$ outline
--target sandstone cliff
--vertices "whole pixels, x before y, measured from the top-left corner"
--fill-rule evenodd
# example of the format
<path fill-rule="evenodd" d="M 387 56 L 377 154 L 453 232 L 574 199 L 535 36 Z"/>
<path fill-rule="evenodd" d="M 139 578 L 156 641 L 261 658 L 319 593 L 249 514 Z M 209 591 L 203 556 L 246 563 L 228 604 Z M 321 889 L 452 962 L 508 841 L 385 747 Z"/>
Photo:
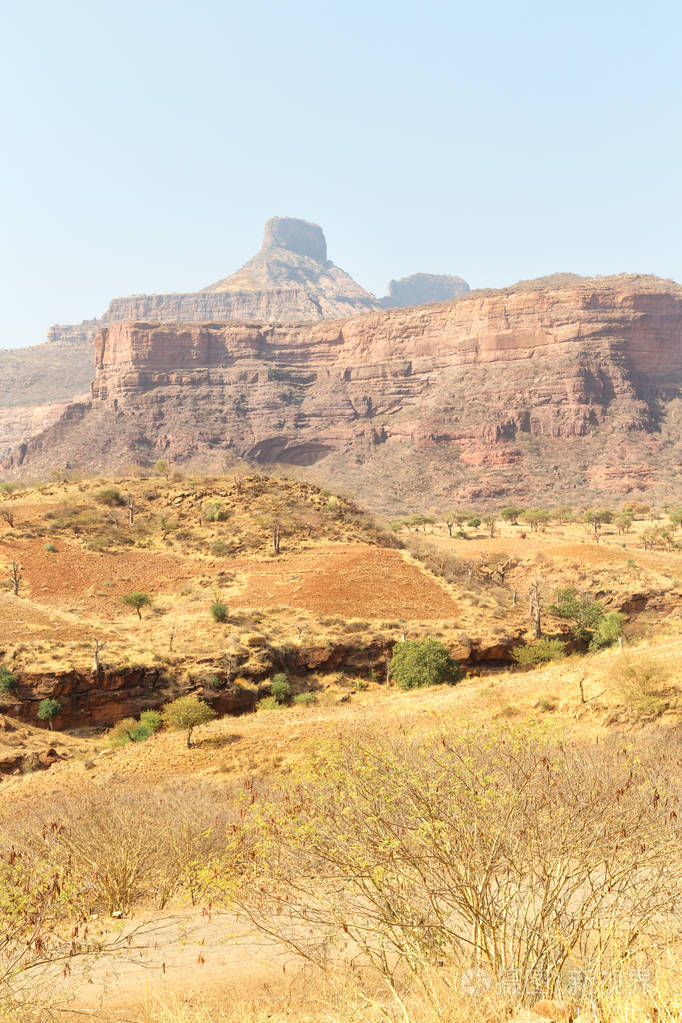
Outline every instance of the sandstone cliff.
<path fill-rule="evenodd" d="M 101 319 L 84 320 L 80 325 L 54 325 L 47 333 L 47 345 L 0 353 L 0 378 L 4 386 L 0 391 L 0 458 L 31 434 L 32 423 L 46 410 L 45 426 L 52 416 L 48 406 L 67 401 L 88 390 L 93 373 L 91 348 L 99 327 L 112 322 L 140 320 L 170 322 L 249 320 L 259 322 L 309 322 L 348 316 L 359 312 L 451 298 L 469 287 L 458 278 L 440 278 L 422 274 L 391 284 L 388 298 L 378 301 L 328 259 L 325 235 L 318 225 L 291 218 L 273 218 L 266 223 L 260 251 L 237 272 L 196 293 L 144 294 L 113 299 Z"/>
<path fill-rule="evenodd" d="M 458 501 L 494 501 L 511 493 L 535 503 L 565 495 L 572 499 L 655 488 L 663 495 L 675 486 L 682 452 L 679 418 L 682 390 L 682 288 L 669 282 L 626 276 L 620 278 L 532 283 L 499 292 L 473 293 L 452 303 L 376 313 L 310 325 L 121 323 L 101 328 L 95 343 L 96 373 L 90 406 L 75 407 L 57 424 L 14 454 L 8 471 L 26 471 L 49 460 L 97 469 L 168 457 L 175 462 L 217 466 L 228 451 L 254 461 L 300 466 L 337 486 L 347 486 L 377 508 L 425 507 Z"/>

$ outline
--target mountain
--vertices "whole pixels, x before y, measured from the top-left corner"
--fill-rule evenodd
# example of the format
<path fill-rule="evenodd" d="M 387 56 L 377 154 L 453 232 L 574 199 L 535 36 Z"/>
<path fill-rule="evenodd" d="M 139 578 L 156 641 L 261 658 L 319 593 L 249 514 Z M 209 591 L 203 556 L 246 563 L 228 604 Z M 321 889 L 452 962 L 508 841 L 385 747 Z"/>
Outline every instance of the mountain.
<path fill-rule="evenodd" d="M 57 325 L 49 328 L 47 344 L 11 351 L 0 351 L 0 377 L 4 385 L 0 397 L 0 457 L 6 456 L 14 446 L 33 435 L 36 423 L 54 421 L 69 401 L 88 392 L 94 371 L 93 342 L 99 327 L 115 322 L 141 320 L 160 322 L 190 322 L 244 320 L 263 322 L 314 322 L 397 305 L 417 304 L 454 297 L 468 290 L 468 285 L 459 278 L 419 274 L 401 281 L 391 281 L 388 297 L 379 301 L 327 258 L 327 244 L 321 227 L 303 220 L 275 217 L 266 223 L 260 251 L 235 273 L 197 292 L 131 296 L 113 299 L 102 318 L 83 321 L 80 325 Z"/>
<path fill-rule="evenodd" d="M 58 422 L 15 451 L 5 468 L 9 474 L 41 475 L 56 465 L 99 471 L 167 458 L 177 466 L 218 467 L 228 456 L 291 466 L 315 479 L 348 489 L 379 510 L 423 509 L 466 503 L 496 503 L 511 496 L 537 506 L 565 498 L 573 503 L 644 492 L 663 500 L 679 495 L 679 466 L 682 462 L 682 287 L 671 282 L 637 275 L 588 280 L 568 275 L 525 283 L 503 291 L 475 292 L 445 304 L 375 312 L 316 324 L 218 323 L 207 324 L 117 323 L 101 327 L 96 339 L 96 371 L 90 402 L 72 405 Z"/>

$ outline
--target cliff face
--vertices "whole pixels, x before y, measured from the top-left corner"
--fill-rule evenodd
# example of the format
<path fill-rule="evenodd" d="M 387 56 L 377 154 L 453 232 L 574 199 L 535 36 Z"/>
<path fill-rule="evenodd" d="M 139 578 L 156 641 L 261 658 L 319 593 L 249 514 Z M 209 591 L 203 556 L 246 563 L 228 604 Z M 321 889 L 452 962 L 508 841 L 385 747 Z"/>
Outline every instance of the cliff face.
<path fill-rule="evenodd" d="M 448 301 L 466 294 L 470 291 L 469 285 L 461 278 L 447 275 L 434 275 L 422 273 L 418 273 L 399 280 L 390 280 L 388 288 L 388 295 L 380 301 L 384 308 L 404 307 Z"/>
<path fill-rule="evenodd" d="M 674 485 L 681 433 L 675 418 L 682 392 L 682 287 L 653 279 L 623 277 L 473 294 L 448 304 L 371 314 L 311 325 L 121 323 L 101 328 L 95 343 L 96 372 L 91 406 L 64 420 L 13 457 L 14 471 L 46 456 L 93 468 L 116 467 L 165 455 L 177 463 L 192 461 L 216 465 L 227 450 L 254 461 L 311 467 L 316 476 L 350 488 L 377 507 L 418 506 L 460 499 L 488 500 L 507 493 L 593 491 Z M 371 494 L 379 477 L 384 498 Z"/>

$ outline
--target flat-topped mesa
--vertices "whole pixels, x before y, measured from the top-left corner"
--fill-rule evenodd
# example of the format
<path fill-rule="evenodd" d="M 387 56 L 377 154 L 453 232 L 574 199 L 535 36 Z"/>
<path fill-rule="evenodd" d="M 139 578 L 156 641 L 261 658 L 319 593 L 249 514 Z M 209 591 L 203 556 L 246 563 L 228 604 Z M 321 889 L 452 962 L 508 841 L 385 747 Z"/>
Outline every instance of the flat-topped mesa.
<path fill-rule="evenodd" d="M 323 230 L 320 226 L 300 219 L 275 217 L 266 222 L 261 249 L 261 253 L 274 249 L 284 249 L 310 258 L 319 262 L 327 262 L 327 246 Z"/>
<path fill-rule="evenodd" d="M 469 285 L 461 278 L 449 275 L 437 275 L 422 273 L 417 273 L 398 280 L 390 280 L 388 288 L 388 295 L 380 301 L 384 308 L 405 307 L 448 301 L 458 298 L 470 291 Z"/>

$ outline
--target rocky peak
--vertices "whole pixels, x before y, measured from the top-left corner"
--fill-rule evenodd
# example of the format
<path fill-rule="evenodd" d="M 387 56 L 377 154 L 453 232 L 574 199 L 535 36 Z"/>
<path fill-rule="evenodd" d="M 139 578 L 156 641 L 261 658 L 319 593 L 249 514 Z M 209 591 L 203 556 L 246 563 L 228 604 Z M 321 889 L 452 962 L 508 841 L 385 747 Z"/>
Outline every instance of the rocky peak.
<path fill-rule="evenodd" d="M 275 217 L 266 222 L 261 249 L 262 254 L 274 249 L 283 249 L 314 260 L 323 263 L 327 262 L 327 246 L 323 230 L 320 226 L 306 221 L 294 218 Z"/>
<path fill-rule="evenodd" d="M 456 276 L 418 273 L 398 280 L 390 280 L 388 287 L 388 296 L 382 299 L 382 304 L 385 308 L 398 307 L 406 307 L 452 300 L 469 292 L 470 288 L 466 281 Z"/>

